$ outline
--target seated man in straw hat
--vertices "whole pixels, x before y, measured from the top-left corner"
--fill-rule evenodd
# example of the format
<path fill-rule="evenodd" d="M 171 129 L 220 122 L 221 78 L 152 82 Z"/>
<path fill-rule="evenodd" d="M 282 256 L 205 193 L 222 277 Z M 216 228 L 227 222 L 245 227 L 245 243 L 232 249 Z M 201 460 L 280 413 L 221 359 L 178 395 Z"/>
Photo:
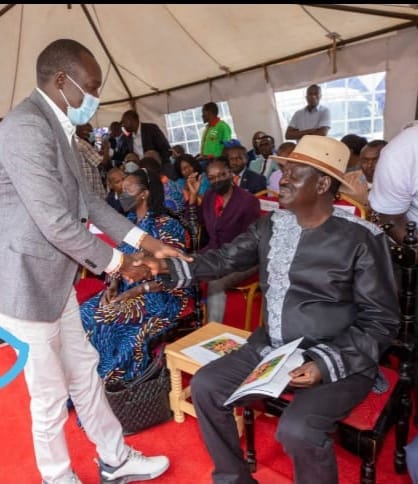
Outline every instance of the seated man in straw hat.
<path fill-rule="evenodd" d="M 337 468 L 331 435 L 337 423 L 365 398 L 372 388 L 377 374 L 379 358 L 398 331 L 398 305 L 390 257 L 384 234 L 378 227 L 333 206 L 334 197 L 343 179 L 350 153 L 344 143 L 324 136 L 305 135 L 287 157 L 279 187 L 281 209 L 259 219 L 229 244 L 195 257 L 192 263 L 177 262 L 170 259 L 147 261 L 153 272 L 169 273 L 167 280 L 178 285 L 186 284 L 193 278 L 221 277 L 231 271 L 243 271 L 259 263 L 261 288 L 265 298 L 265 326 L 257 329 L 240 349 L 203 366 L 192 379 L 192 398 L 205 442 L 214 462 L 213 481 L 217 483 L 255 484 L 243 458 L 231 407 L 223 403 L 265 355 L 285 343 L 303 336 L 304 363 L 290 372 L 290 384 L 295 390 L 295 396 L 280 418 L 277 437 L 293 461 L 295 484 L 338 484 Z"/>

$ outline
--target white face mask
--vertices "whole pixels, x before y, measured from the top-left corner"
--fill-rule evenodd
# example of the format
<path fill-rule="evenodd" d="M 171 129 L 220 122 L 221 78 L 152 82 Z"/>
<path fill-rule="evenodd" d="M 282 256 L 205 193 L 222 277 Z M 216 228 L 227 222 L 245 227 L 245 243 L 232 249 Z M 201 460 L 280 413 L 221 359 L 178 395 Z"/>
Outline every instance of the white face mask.
<path fill-rule="evenodd" d="M 67 115 L 73 125 L 83 125 L 89 122 L 96 112 L 100 102 L 100 99 L 86 92 L 79 86 L 77 82 L 72 79 L 68 74 L 66 74 L 67 78 L 82 92 L 84 97 L 81 105 L 77 108 L 72 107 L 61 89 L 60 88 L 60 92 L 64 99 L 67 105 Z"/>
<path fill-rule="evenodd" d="M 129 161 L 124 164 L 124 172 L 127 173 L 133 173 L 139 169 L 139 168 L 138 164 L 132 161 Z"/>

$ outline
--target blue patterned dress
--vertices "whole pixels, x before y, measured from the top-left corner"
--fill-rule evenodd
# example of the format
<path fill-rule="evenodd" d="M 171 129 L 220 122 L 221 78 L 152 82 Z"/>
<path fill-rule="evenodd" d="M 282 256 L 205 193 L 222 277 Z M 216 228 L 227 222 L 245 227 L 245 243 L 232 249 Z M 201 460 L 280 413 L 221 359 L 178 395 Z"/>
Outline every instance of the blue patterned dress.
<path fill-rule="evenodd" d="M 82 323 L 90 341 L 99 353 L 100 357 L 98 368 L 99 375 L 107 381 L 114 383 L 121 380 L 128 381 L 143 373 L 150 361 L 148 346 L 151 340 L 174 326 L 176 318 L 186 306 L 189 294 L 189 290 L 179 289 L 142 294 L 121 304 L 99 306 L 102 291 L 84 303 L 80 306 Z M 184 229 L 178 221 L 166 215 L 153 216 L 150 212 L 136 225 L 155 238 L 167 244 L 184 250 Z M 126 254 L 132 254 L 138 250 L 123 242 L 118 248 Z M 121 280 L 119 294 L 141 283 L 142 281 L 131 284 Z M 127 218 L 135 223 L 136 217 L 135 213 L 128 213 Z"/>

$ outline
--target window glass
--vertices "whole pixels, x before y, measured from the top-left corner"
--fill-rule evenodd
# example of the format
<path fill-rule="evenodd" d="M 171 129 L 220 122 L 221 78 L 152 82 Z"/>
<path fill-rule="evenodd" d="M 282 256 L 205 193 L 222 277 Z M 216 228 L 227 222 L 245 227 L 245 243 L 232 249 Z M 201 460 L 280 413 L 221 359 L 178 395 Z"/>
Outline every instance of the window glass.
<path fill-rule="evenodd" d="M 346 134 L 353 133 L 364 136 L 369 140 L 383 138 L 383 117 L 385 102 L 385 71 L 371 74 L 340 79 L 319 84 L 322 90 L 321 104 L 329 108 L 331 116 L 331 127 L 327 135 L 339 139 Z M 284 136 L 290 120 L 295 111 L 306 106 L 306 88 L 279 92 L 275 93 L 277 109 Z"/>
<path fill-rule="evenodd" d="M 178 144 L 182 144 L 188 154 L 199 155 L 201 139 L 205 126 L 202 120 L 202 106 L 165 115 L 169 142 L 171 146 Z M 219 116 L 222 120 L 230 125 L 232 132 L 232 137 L 236 138 L 232 117 L 230 113 L 228 102 L 218 102 Z"/>

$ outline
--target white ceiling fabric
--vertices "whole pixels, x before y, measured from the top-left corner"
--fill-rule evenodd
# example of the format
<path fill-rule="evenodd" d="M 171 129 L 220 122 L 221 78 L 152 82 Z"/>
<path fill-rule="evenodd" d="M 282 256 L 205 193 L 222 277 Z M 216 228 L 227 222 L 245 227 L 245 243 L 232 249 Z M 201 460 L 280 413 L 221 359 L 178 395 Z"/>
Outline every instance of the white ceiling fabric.
<path fill-rule="evenodd" d="M 222 93 L 236 93 L 237 87 L 249 91 L 250 87 L 233 76 L 220 80 L 213 80 L 227 73 L 235 73 L 262 66 L 273 66 L 275 61 L 333 47 L 329 33 L 336 33 L 340 42 L 350 43 L 352 39 L 397 28 L 402 29 L 418 20 L 418 11 L 413 5 L 349 4 L 335 4 L 331 6 L 361 11 L 341 11 L 323 7 L 298 4 L 277 5 L 259 4 L 242 5 L 218 4 L 155 4 L 120 5 L 112 4 L 73 4 L 70 9 L 64 4 L 17 4 L 10 8 L 5 4 L 0 4 L 0 117 L 4 116 L 8 111 L 30 93 L 35 85 L 35 65 L 37 56 L 46 45 L 58 38 L 73 38 L 85 45 L 94 53 L 103 71 L 104 83 L 101 93 L 102 104 L 98 117 L 104 120 L 117 119 L 120 113 L 129 108 L 129 98 L 139 98 L 136 105 L 151 118 L 158 119 L 166 112 L 199 105 L 202 99 L 215 100 Z M 284 83 L 294 82 L 293 67 L 289 63 L 280 65 Z M 88 20 L 86 12 L 90 17 L 119 70 L 118 74 Z M 201 81 L 207 81 L 200 85 L 177 90 L 176 88 Z M 330 74 L 332 65 L 327 55 L 325 63 Z M 142 97 L 156 93 L 163 93 L 152 97 Z M 363 13 L 373 9 L 375 14 Z M 120 100 L 120 104 L 106 104 Z M 277 88 L 277 75 L 273 84 Z M 246 96 L 243 90 L 238 97 Z M 390 13 L 396 17 L 382 16 Z M 323 68 L 318 70 L 323 77 Z"/>

